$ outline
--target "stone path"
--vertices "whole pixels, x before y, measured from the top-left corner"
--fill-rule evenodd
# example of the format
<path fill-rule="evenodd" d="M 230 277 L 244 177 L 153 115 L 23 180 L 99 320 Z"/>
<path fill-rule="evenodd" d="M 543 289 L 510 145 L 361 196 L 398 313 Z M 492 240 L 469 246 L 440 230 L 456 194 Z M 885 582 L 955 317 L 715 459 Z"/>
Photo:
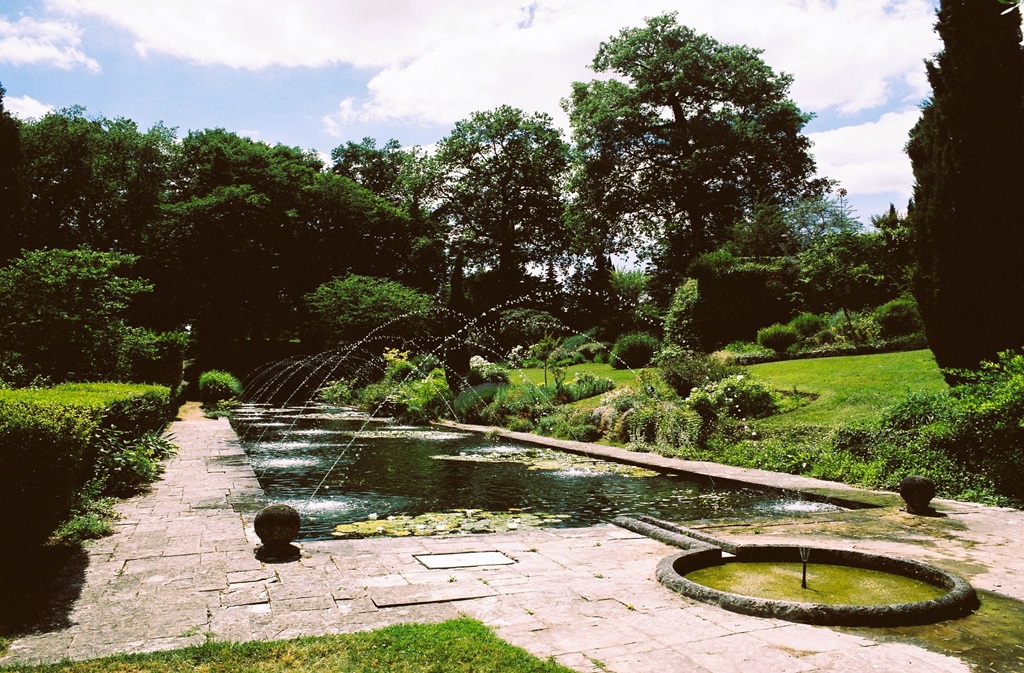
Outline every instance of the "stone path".
<path fill-rule="evenodd" d="M 583 672 L 660 673 L 685 670 L 699 673 L 897 671 L 956 673 L 972 670 L 951 652 L 929 650 L 890 634 L 816 627 L 738 615 L 683 598 L 654 581 L 655 565 L 674 549 L 614 526 L 444 538 L 411 538 L 304 542 L 300 561 L 267 565 L 256 559 L 252 520 L 264 496 L 228 421 L 185 420 L 170 427 L 181 449 L 151 493 L 124 503 L 116 534 L 90 545 L 85 572 L 63 579 L 81 591 L 69 610 L 68 626 L 15 640 L 1 664 L 92 658 L 112 653 L 163 650 L 215 640 L 275 639 L 371 629 L 395 623 L 437 621 L 465 615 L 481 620 L 509 642 Z M 811 534 L 828 543 L 915 557 L 964 574 L 977 587 L 1024 599 L 1024 512 L 947 503 L 948 518 L 926 522 L 892 508 L 770 523 L 764 531 L 738 526 L 731 531 L 780 538 Z M 515 560 L 515 564 L 430 570 L 415 555 L 497 551 Z M 896 530 L 895 534 L 871 536 L 875 529 Z"/>

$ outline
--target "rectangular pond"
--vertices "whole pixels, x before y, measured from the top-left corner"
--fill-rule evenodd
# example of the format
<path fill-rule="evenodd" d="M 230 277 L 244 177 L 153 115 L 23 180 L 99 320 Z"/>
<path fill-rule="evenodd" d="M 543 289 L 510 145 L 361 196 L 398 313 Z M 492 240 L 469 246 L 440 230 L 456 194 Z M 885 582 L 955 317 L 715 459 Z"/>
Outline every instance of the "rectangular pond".
<path fill-rule="evenodd" d="M 581 527 L 606 522 L 619 515 L 643 514 L 676 521 L 767 516 L 837 509 L 833 505 L 787 497 L 751 488 L 720 486 L 681 476 L 664 474 L 485 436 L 427 427 L 397 425 L 349 411 L 315 407 L 275 408 L 244 405 L 231 420 L 268 499 L 296 507 L 302 518 L 302 540 L 382 534 L 415 535 L 449 532 L 500 532 L 537 527 Z"/>

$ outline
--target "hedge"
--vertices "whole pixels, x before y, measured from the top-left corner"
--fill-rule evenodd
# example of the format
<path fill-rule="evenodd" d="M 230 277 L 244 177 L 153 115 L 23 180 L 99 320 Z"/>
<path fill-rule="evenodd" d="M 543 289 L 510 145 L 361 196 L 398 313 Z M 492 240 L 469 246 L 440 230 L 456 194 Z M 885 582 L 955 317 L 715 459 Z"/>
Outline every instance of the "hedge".
<path fill-rule="evenodd" d="M 115 429 L 134 439 L 145 433 L 160 430 L 170 417 L 170 391 L 167 387 L 123 384 L 65 384 L 53 388 L 39 389 L 0 390 L 0 538 L 15 546 L 41 543 L 67 517 L 77 493 L 93 475 L 95 464 L 94 437 L 101 428 Z"/>

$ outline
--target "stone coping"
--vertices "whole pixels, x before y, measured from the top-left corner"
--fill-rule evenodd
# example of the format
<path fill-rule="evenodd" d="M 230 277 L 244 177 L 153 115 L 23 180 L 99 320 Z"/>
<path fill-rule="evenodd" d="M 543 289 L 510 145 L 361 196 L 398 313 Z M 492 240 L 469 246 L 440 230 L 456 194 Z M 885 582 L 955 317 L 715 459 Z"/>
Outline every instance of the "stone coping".
<path fill-rule="evenodd" d="M 645 468 L 662 472 L 682 475 L 703 481 L 742 487 L 752 487 L 785 494 L 798 493 L 806 499 L 829 503 L 850 509 L 902 506 L 903 501 L 898 494 L 855 487 L 843 483 L 750 468 L 744 468 L 703 461 L 690 461 L 599 444 L 557 439 L 528 433 L 511 431 L 502 428 L 442 421 L 434 424 L 444 427 L 473 433 L 494 435 L 516 441 L 560 450 L 572 453 Z"/>

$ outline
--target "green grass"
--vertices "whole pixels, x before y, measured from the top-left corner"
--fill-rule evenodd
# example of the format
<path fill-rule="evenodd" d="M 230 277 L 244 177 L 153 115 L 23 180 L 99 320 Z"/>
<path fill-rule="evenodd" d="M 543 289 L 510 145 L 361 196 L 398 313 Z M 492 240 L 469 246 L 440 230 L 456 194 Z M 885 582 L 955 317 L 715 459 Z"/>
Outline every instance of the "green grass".
<path fill-rule="evenodd" d="M 481 623 L 470 619 L 459 619 L 437 624 L 398 625 L 370 632 L 272 642 L 259 641 L 244 643 L 210 643 L 196 647 L 160 653 L 118 656 L 95 660 L 42 666 L 0 667 L 4 671 L 91 673 L 173 673 L 184 672 L 222 673 L 242 671 L 258 671 L 262 673 L 295 673 L 332 671 L 340 673 L 551 673 L 572 673 L 572 671 L 550 660 L 542 660 L 499 639 Z"/>
<path fill-rule="evenodd" d="M 587 372 L 599 377 L 611 379 L 617 388 L 636 385 L 638 373 L 646 370 L 615 369 L 609 364 L 601 364 L 589 363 L 565 368 L 566 375 L 565 379 L 567 383 L 572 381 L 574 376 L 578 372 Z M 540 368 L 525 368 L 512 370 L 511 383 L 523 383 L 527 381 L 539 385 L 544 385 L 544 370 Z M 548 382 L 554 384 L 554 379 L 549 369 L 548 374 Z"/>
<path fill-rule="evenodd" d="M 929 349 L 909 352 L 783 361 L 749 366 L 750 372 L 779 390 L 791 390 L 818 395 L 813 402 L 789 413 L 769 418 L 761 422 L 767 427 L 782 427 L 794 425 L 812 425 L 830 427 L 866 422 L 876 418 L 884 408 L 914 392 L 933 393 L 946 389 L 946 384 Z"/>

